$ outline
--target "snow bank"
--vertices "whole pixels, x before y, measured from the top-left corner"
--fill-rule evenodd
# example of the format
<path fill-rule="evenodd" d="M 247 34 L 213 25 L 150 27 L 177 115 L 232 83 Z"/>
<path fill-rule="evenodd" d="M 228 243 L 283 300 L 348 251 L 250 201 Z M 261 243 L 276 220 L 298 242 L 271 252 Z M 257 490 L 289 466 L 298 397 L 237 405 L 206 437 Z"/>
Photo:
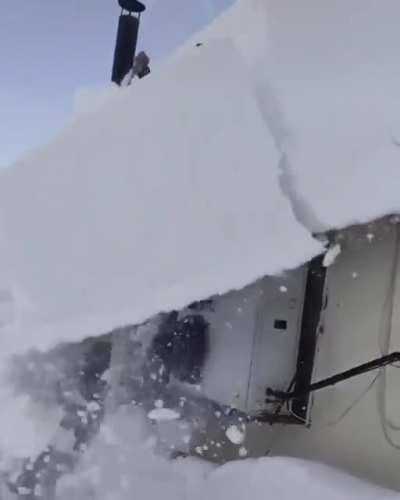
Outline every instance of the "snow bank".
<path fill-rule="evenodd" d="M 396 498 L 397 494 L 385 491 L 319 464 L 288 458 L 266 458 L 258 460 L 247 460 L 243 462 L 232 463 L 218 469 L 210 475 L 200 495 L 193 498 L 207 498 L 233 500 L 244 500 L 250 498 L 258 498 L 290 500 L 297 496 L 311 500 L 318 500 L 322 498 L 329 500 L 342 500 L 346 498 L 357 500 Z"/>
<path fill-rule="evenodd" d="M 279 154 L 254 97 L 253 81 L 231 40 L 219 40 L 209 46 L 193 47 L 171 64 L 116 96 L 109 96 L 101 110 L 82 114 L 53 143 L 0 174 L 0 215 L 6 243 L 4 262 L 8 262 L 17 303 L 18 328 L 3 338 L 4 351 L 33 346 L 45 348 L 63 339 L 72 340 L 104 332 L 119 325 L 138 322 L 161 310 L 179 308 L 194 300 L 243 286 L 266 274 L 274 274 L 298 265 L 318 253 L 322 249 L 296 221 L 278 183 L 277 174 Z"/>
<path fill-rule="evenodd" d="M 152 500 L 160 498 L 164 500 L 200 500 L 206 498 L 213 500 L 245 500 L 253 498 L 292 500 L 295 495 L 310 500 L 341 500 L 345 499 L 360 500 L 380 500 L 392 498 L 399 498 L 397 494 L 378 488 L 319 464 L 295 459 L 283 458 L 267 458 L 259 460 L 248 460 L 236 462 L 217 468 L 198 460 L 190 459 L 180 459 L 170 462 L 155 454 L 152 440 L 146 437 L 146 430 L 138 416 L 125 409 L 110 419 L 104 432 L 82 458 L 82 462 L 75 474 L 71 476 L 65 476 L 60 482 L 58 489 L 58 500 L 93 498 L 97 500 L 130 500 L 133 493 L 140 500 Z"/>

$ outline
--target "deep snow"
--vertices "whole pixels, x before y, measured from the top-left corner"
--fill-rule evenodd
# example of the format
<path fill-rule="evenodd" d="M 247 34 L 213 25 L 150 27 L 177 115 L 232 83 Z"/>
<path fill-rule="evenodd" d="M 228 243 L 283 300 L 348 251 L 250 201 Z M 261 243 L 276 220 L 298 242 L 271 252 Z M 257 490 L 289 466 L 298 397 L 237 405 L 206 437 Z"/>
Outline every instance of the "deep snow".
<path fill-rule="evenodd" d="M 193 300 L 244 286 L 259 277 L 292 268 L 323 249 L 306 233 L 372 219 L 384 213 L 397 211 L 400 182 L 397 163 L 400 152 L 397 143 L 399 73 L 395 66 L 398 31 L 396 26 L 397 2 L 388 0 L 384 10 L 376 0 L 340 2 L 323 9 L 315 0 L 304 1 L 300 9 L 288 0 L 242 0 L 195 37 L 147 79 L 109 97 L 95 111 L 81 114 L 55 141 L 1 174 L 0 182 L 0 219 L 4 241 L 0 248 L 16 302 L 17 330 L 12 333 L 11 351 L 29 343 L 43 348 L 64 338 L 78 338 L 123 324 L 141 321 L 155 312 L 185 305 Z"/>
<path fill-rule="evenodd" d="M 235 462 L 221 467 L 214 467 L 203 461 L 188 458 L 169 462 L 154 455 L 154 443 L 147 435 L 141 417 L 130 410 L 123 410 L 113 416 L 107 424 L 107 432 L 100 436 L 85 455 L 79 468 L 73 476 L 65 476 L 58 488 L 59 500 L 91 498 L 98 500 L 130 500 L 133 494 L 143 500 L 152 500 L 160 498 L 164 500 L 194 500 L 207 498 L 211 500 L 244 500 L 255 498 L 290 500 L 295 493 L 308 500 L 341 500 L 345 499 L 360 500 L 383 500 L 387 498 L 398 498 L 397 494 L 373 486 L 319 464 L 296 459 L 280 458 L 268 458 Z"/>
<path fill-rule="evenodd" d="M 296 3 L 290 0 L 242 0 L 147 79 L 119 92 L 79 115 L 55 141 L 0 174 L 1 261 L 7 270 L 1 288 L 11 289 L 15 301 L 14 322 L 2 331 L 2 355 L 37 347 L 45 349 L 62 340 L 74 340 L 128 323 L 136 323 L 161 310 L 181 307 L 191 301 L 245 285 L 266 274 L 276 274 L 308 260 L 324 248 L 309 233 L 370 219 L 382 214 L 399 210 L 398 135 L 398 103 L 399 73 L 396 66 L 399 34 L 396 23 L 400 9 L 395 1 L 387 0 L 384 9 L 378 0 L 343 0 L 327 5 L 311 0 Z M 257 495 L 288 498 L 303 488 L 309 498 L 382 498 L 395 496 L 315 464 L 285 459 L 270 459 L 233 464 L 212 472 L 194 461 L 168 463 L 153 455 L 151 439 L 143 445 L 142 433 L 131 432 L 134 418 L 123 419 L 119 413 L 109 416 L 118 433 L 100 437 L 83 458 L 78 474 L 61 482 L 60 498 L 130 499 L 134 487 L 143 498 L 246 498 Z M 24 426 L 33 415 L 26 410 L 25 400 L 3 412 L 4 424 L 11 428 L 16 414 L 29 442 L 38 429 Z M 194 48 L 194 40 L 204 43 Z M 10 402 L 6 392 L 2 402 Z M 14 448 L 17 454 L 28 450 Z"/>
<path fill-rule="evenodd" d="M 266 274 L 275 274 L 304 262 L 323 249 L 295 219 L 289 204 L 280 189 L 277 177 L 279 153 L 265 124 L 254 96 L 252 80 L 232 40 L 221 40 L 185 52 L 176 62 L 110 99 L 99 111 L 80 115 L 53 143 L 0 174 L 0 211 L 6 244 L 3 261 L 8 263 L 17 307 L 17 325 L 7 348 L 48 347 L 64 339 L 72 340 L 105 332 L 117 326 L 140 322 L 157 312 L 181 307 L 194 300 L 243 286 Z"/>

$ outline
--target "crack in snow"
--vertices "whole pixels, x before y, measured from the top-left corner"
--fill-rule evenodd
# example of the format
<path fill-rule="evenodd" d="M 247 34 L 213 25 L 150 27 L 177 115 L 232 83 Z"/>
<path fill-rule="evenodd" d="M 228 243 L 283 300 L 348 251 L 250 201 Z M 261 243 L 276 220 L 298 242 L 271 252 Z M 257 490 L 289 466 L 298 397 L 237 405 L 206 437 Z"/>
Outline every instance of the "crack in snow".
<path fill-rule="evenodd" d="M 280 154 L 280 158 L 277 166 L 278 170 L 278 178 L 279 186 L 283 195 L 289 202 L 293 213 L 296 219 L 306 230 L 311 232 L 311 228 L 323 228 L 324 226 L 305 197 L 299 191 L 296 186 L 296 179 L 289 160 L 289 155 L 287 151 L 287 145 L 291 136 L 289 127 L 285 122 L 285 117 L 279 102 L 273 90 L 266 77 L 262 79 L 256 77 L 255 96 L 262 117 L 275 142 L 276 147 Z"/>

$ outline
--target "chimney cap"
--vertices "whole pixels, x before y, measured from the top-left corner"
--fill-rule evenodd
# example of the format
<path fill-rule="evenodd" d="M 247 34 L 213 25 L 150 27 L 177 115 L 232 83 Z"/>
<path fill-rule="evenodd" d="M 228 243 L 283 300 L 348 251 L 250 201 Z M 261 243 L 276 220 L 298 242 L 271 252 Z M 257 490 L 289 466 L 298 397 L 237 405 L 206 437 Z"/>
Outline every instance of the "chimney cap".
<path fill-rule="evenodd" d="M 119 4 L 122 9 L 126 10 L 131 13 L 133 12 L 136 13 L 140 13 L 144 12 L 146 8 L 144 4 L 137 0 L 118 0 Z"/>

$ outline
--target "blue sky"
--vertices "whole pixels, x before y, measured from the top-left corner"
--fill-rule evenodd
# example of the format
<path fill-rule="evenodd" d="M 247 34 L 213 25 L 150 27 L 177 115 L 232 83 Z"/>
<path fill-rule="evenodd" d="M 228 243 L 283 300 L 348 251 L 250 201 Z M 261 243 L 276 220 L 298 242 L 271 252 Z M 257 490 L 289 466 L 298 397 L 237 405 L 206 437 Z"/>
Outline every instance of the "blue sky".
<path fill-rule="evenodd" d="M 60 130 L 71 112 L 73 96 L 78 88 L 109 82 L 117 22 L 119 11 L 116 0 L 14 0 L 10 1 L 0 0 L 0 117 L 0 166 L 8 165 L 29 150 L 47 142 Z M 147 0 L 148 9 L 144 16 L 141 31 L 140 48 L 145 48 L 154 59 L 162 58 L 181 43 L 197 29 L 206 24 L 234 0 Z"/>

